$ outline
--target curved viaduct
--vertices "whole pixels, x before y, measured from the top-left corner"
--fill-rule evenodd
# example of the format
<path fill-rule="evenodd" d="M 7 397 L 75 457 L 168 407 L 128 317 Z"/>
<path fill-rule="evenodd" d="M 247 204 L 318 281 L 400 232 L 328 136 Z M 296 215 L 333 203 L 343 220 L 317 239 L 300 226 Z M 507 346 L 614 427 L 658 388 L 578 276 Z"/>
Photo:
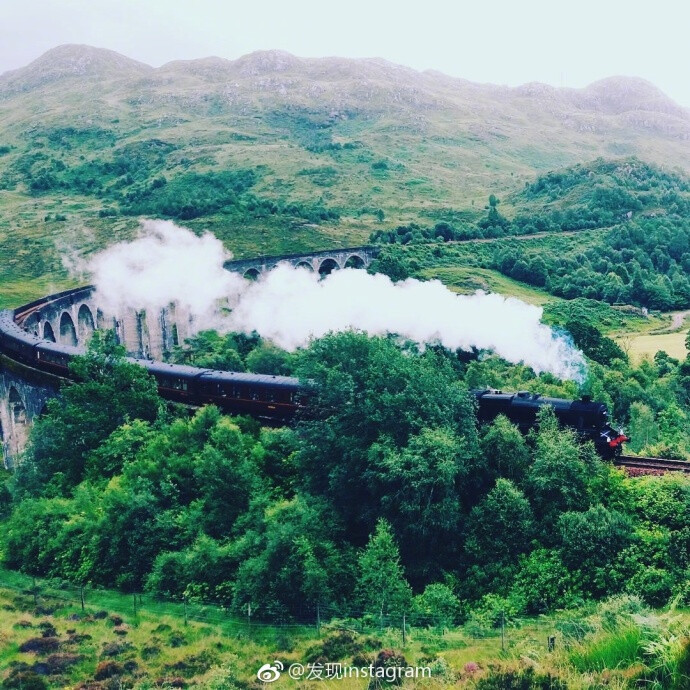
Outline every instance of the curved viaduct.
<path fill-rule="evenodd" d="M 276 267 L 278 263 L 287 263 L 297 268 L 304 268 L 325 276 L 334 270 L 345 268 L 367 268 L 378 253 L 378 247 L 368 246 L 314 252 L 310 254 L 295 254 L 270 257 L 258 257 L 250 259 L 228 261 L 225 265 L 226 269 L 240 273 L 245 277 L 251 279 L 256 279 L 263 273 Z"/>
<path fill-rule="evenodd" d="M 175 346 L 181 343 L 194 332 L 193 315 L 182 311 L 174 303 L 156 313 L 131 310 L 118 314 L 110 313 L 93 286 L 86 286 L 48 296 L 13 310 L 13 321 L 24 330 L 40 339 L 83 349 L 95 329 L 114 329 L 119 341 L 131 356 L 147 359 L 161 359 Z M 4 465 L 9 468 L 15 464 L 25 446 L 31 421 L 41 414 L 47 401 L 58 394 L 61 379 L 14 361 L 0 351 L 0 441 Z M 283 262 L 325 275 L 332 271 L 348 267 L 367 268 L 378 252 L 378 248 L 366 246 L 319 252 L 256 258 L 226 262 L 225 268 L 252 280 Z"/>

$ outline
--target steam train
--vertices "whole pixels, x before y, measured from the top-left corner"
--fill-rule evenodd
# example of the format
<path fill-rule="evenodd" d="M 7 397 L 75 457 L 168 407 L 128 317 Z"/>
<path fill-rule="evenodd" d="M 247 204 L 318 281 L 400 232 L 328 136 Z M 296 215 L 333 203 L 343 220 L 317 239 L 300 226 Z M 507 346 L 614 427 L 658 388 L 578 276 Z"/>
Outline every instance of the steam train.
<path fill-rule="evenodd" d="M 195 405 L 214 404 L 230 413 L 247 414 L 274 423 L 283 423 L 291 420 L 303 402 L 302 398 L 307 391 L 297 378 L 219 371 L 142 359 L 128 358 L 130 362 L 142 366 L 156 379 L 160 395 L 168 400 Z M 492 390 L 473 391 L 477 402 L 478 422 L 489 423 L 502 413 L 524 432 L 535 426 L 537 413 L 545 404 L 553 408 L 557 418 L 562 425 L 575 429 L 580 436 L 593 441 L 598 453 L 605 458 L 613 458 L 621 453 L 623 443 L 630 439 L 610 426 L 606 406 L 584 396 L 580 401 L 544 397 L 526 392 L 508 393 Z M 0 351 L 11 359 L 48 373 L 65 378 L 69 375 L 68 366 L 71 358 L 83 352 L 78 348 L 41 339 L 25 331 L 15 322 L 13 311 L 0 311 Z"/>
<path fill-rule="evenodd" d="M 298 379 L 290 377 L 252 374 L 237 372 L 226 372 L 135 358 L 127 358 L 129 362 L 142 366 L 156 379 L 160 395 L 167 400 L 194 405 L 215 404 L 229 413 L 246 414 L 269 421 L 281 423 L 289 421 L 294 415 L 298 407 L 298 399 L 303 389 Z M 23 330 L 14 320 L 14 313 L 8 310 L 0 311 L 0 351 L 11 359 L 48 373 L 64 378 L 69 378 L 68 366 L 72 357 L 84 353 L 79 348 L 43 340 Z"/>
<path fill-rule="evenodd" d="M 556 417 L 561 425 L 574 429 L 582 439 L 592 441 L 599 455 L 607 459 L 612 459 L 622 454 L 622 444 L 630 439 L 619 430 L 614 429 L 609 423 L 607 407 L 602 403 L 593 401 L 588 395 L 579 400 L 573 400 L 545 397 L 527 392 L 508 393 L 490 389 L 473 391 L 477 402 L 479 423 L 489 423 L 500 415 L 504 415 L 524 433 L 536 425 L 536 417 L 542 407 L 548 406 L 553 409 Z"/>

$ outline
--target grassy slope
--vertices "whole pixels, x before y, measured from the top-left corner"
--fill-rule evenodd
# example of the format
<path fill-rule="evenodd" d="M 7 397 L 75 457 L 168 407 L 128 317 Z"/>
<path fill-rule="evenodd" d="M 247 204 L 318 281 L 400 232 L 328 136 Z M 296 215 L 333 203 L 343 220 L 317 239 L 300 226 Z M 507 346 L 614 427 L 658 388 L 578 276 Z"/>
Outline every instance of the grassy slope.
<path fill-rule="evenodd" d="M 291 215 L 260 220 L 219 211 L 187 223 L 196 229 L 211 229 L 239 256 L 362 243 L 374 229 L 412 222 L 430 225 L 445 218 L 478 218 L 489 193 L 520 189 L 539 172 L 595 157 L 637 154 L 672 165 L 687 165 L 690 142 L 684 135 L 687 115 L 648 85 L 633 84 L 635 97 L 621 96 L 613 84 L 603 100 L 598 90 L 514 89 L 476 85 L 432 73 L 421 74 L 379 61 L 304 60 L 273 53 L 255 54 L 231 63 L 214 59 L 171 64 L 156 71 L 91 49 L 69 47 L 57 50 L 13 75 L 0 77 L 0 147 L 9 147 L 0 160 L 0 305 L 39 295 L 48 284 L 64 287 L 67 275 L 60 257 L 73 251 L 88 253 L 135 232 L 137 221 L 134 217 L 98 217 L 99 209 L 116 207 L 111 189 L 124 181 L 113 174 L 105 175 L 101 191 L 80 192 L 68 181 L 65 187 L 31 194 L 27 175 L 59 163 L 69 174 L 105 163 L 149 141 L 167 142 L 172 148 L 141 171 L 145 182 L 163 174 L 168 180 L 184 174 L 250 168 L 258 175 L 252 192 L 262 199 L 323 205 L 340 212 L 340 221 L 312 223 Z M 626 115 L 642 108 L 646 112 L 644 127 Z M 519 201 L 507 200 L 503 210 L 509 214 L 519 208 Z M 606 107 L 592 107 L 593 96 Z"/>
<path fill-rule="evenodd" d="M 67 672 L 51 677 L 54 688 L 93 678 L 98 662 L 112 660 L 124 665 L 128 661 L 136 663 L 136 669 L 123 674 L 126 682 L 146 678 L 153 681 L 183 677 L 195 687 L 205 687 L 225 670 L 240 681 L 251 682 L 261 664 L 278 658 L 288 663 L 305 662 L 306 650 L 333 631 L 326 625 L 319 635 L 313 626 L 267 626 L 255 623 L 249 628 L 245 622 L 202 607 L 189 607 L 203 622 L 191 619 L 185 626 L 182 605 L 147 603 L 134 614 L 132 597 L 107 591 L 87 593 L 87 610 L 82 614 L 77 591 L 71 593 L 69 602 L 43 597 L 40 602 L 42 612 L 36 611 L 31 594 L 31 580 L 12 572 L 1 571 L 0 598 L 3 614 L 0 630 L 0 679 L 17 663 L 31 664 L 48 656 L 19 651 L 19 646 L 29 639 L 41 636 L 40 623 L 49 622 L 56 628 L 60 642 L 59 654 L 77 654 L 82 656 Z M 454 670 L 461 671 L 465 663 L 472 661 L 484 663 L 499 656 L 500 640 L 495 637 L 473 640 L 459 630 L 445 636 L 421 630 L 412 631 L 404 650 L 400 631 L 374 631 L 372 644 L 366 644 L 365 653 L 373 658 L 380 648 L 398 648 L 411 664 L 440 650 Z M 342 680 L 343 687 L 365 687 L 364 681 Z M 129 645 L 119 653 L 108 654 L 108 646 Z M 109 618 L 97 619 L 92 615 L 98 611 L 107 611 Z M 112 616 L 121 616 L 124 625 L 114 625 Z M 280 683 L 298 686 L 288 678 L 284 677 Z M 89 639 L 75 641 L 75 635 L 89 635 Z M 11 588 L 2 588 L 2 582 L 11 584 Z"/>
<path fill-rule="evenodd" d="M 279 659 L 287 665 L 297 662 L 307 665 L 309 651 L 342 628 L 323 625 L 319 634 L 313 627 L 248 625 L 243 621 L 206 607 L 188 606 L 189 623 L 185 625 L 183 606 L 143 600 L 134 612 L 133 597 L 106 590 L 86 591 L 86 610 L 82 613 L 77 590 L 51 590 L 42 582 L 38 610 L 34 602 L 31 578 L 9 571 L 0 571 L 0 642 L 0 678 L 6 678 L 18 664 L 41 665 L 51 687 L 63 687 L 92 681 L 100 663 L 116 662 L 124 687 L 169 687 L 174 678 L 185 680 L 191 687 L 226 688 L 255 683 L 255 673 L 262 664 Z M 439 657 L 445 660 L 462 688 L 473 686 L 471 674 L 465 673 L 465 663 L 474 662 L 484 669 L 499 659 L 516 668 L 519 659 L 538 659 L 538 668 L 565 676 L 573 690 L 593 687 L 589 683 L 601 682 L 613 687 L 640 666 L 638 647 L 611 656 L 618 638 L 629 629 L 601 631 L 578 645 L 564 638 L 563 631 L 573 627 L 574 620 L 590 628 L 581 613 L 567 612 L 558 618 L 522 619 L 518 625 L 508 624 L 503 653 L 498 629 L 485 636 L 473 636 L 470 629 L 459 628 L 443 631 L 410 627 L 404 645 L 400 630 L 373 630 L 356 638 L 360 653 L 369 663 L 380 649 L 394 649 L 403 654 L 409 665 L 426 665 Z M 20 645 L 41 635 L 48 626 L 59 648 L 48 653 L 19 652 Z M 664 616 L 654 616 L 654 626 L 679 630 L 690 623 L 690 612 L 677 612 Z M 331 651 L 314 655 L 347 666 L 353 663 L 353 652 L 341 656 Z M 350 689 L 367 687 L 366 679 L 340 679 L 337 686 Z M 446 687 L 450 679 L 437 678 L 412 685 L 427 687 Z M 548 654 L 545 648 L 547 637 L 556 636 L 556 652 Z M 284 675 L 279 683 L 292 687 L 305 687 Z M 50 673 L 60 661 L 69 663 L 62 671 Z M 598 629 L 601 624 L 595 616 L 590 629 Z"/>

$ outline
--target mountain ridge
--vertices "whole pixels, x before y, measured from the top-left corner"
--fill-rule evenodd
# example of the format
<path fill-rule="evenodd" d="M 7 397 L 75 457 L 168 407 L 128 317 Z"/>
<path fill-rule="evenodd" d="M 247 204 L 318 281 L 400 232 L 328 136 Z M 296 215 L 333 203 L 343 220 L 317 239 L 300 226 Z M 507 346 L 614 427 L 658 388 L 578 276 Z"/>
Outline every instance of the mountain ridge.
<path fill-rule="evenodd" d="M 49 50 L 25 66 L 0 74 L 0 92 L 8 90 L 8 86 L 15 86 L 15 90 L 25 91 L 31 88 L 40 88 L 50 81 L 68 77 L 104 76 L 137 77 L 175 74 L 185 72 L 200 76 L 242 76 L 246 77 L 285 73 L 298 68 L 327 77 L 329 70 L 336 77 L 347 69 L 361 78 L 401 77 L 408 82 L 428 88 L 440 81 L 445 87 L 506 94 L 513 96 L 549 96 L 572 102 L 579 100 L 590 106 L 602 105 L 605 110 L 613 107 L 619 113 L 622 101 L 627 106 L 621 110 L 648 110 L 676 115 L 690 120 L 690 110 L 678 104 L 652 83 L 639 77 L 611 76 L 595 81 L 581 88 L 557 87 L 540 82 L 530 82 L 516 86 L 507 86 L 475 82 L 462 78 L 451 76 L 437 70 L 418 70 L 380 58 L 351 58 L 331 57 L 303 58 L 282 50 L 258 50 L 232 60 L 216 56 L 170 61 L 156 68 L 112 50 L 81 44 L 64 44 Z M 25 87 L 16 90 L 17 85 L 23 83 Z"/>

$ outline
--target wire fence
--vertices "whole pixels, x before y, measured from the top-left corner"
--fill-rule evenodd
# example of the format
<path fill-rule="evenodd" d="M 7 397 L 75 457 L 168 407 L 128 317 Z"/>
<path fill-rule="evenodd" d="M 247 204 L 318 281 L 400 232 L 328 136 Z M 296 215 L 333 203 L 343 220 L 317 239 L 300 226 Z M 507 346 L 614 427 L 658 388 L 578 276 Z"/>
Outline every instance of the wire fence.
<path fill-rule="evenodd" d="M 38 611 L 48 613 L 62 607 L 75 608 L 75 614 L 102 617 L 113 614 L 120 614 L 136 620 L 143 616 L 159 619 L 174 617 L 188 626 L 190 622 L 217 626 L 226 633 L 259 641 L 275 640 L 281 636 L 313 638 L 335 631 L 349 631 L 353 633 L 378 636 L 385 634 L 389 640 L 405 645 L 408 640 L 435 643 L 456 634 L 472 639 L 494 639 L 503 650 L 508 647 L 515 632 L 519 629 L 522 640 L 527 633 L 550 649 L 555 646 L 557 638 L 578 639 L 588 632 L 582 620 L 547 616 L 528 618 L 509 616 L 504 612 L 479 620 L 470 619 L 460 627 L 447 617 L 423 615 L 415 612 L 378 615 L 326 606 L 306 606 L 288 621 L 282 616 L 257 615 L 249 605 L 241 616 L 223 604 L 195 599 L 168 599 L 140 593 L 127 594 L 86 585 L 81 586 L 63 580 L 36 578 L 12 571 L 0 570 L 0 587 L 15 592 Z"/>

